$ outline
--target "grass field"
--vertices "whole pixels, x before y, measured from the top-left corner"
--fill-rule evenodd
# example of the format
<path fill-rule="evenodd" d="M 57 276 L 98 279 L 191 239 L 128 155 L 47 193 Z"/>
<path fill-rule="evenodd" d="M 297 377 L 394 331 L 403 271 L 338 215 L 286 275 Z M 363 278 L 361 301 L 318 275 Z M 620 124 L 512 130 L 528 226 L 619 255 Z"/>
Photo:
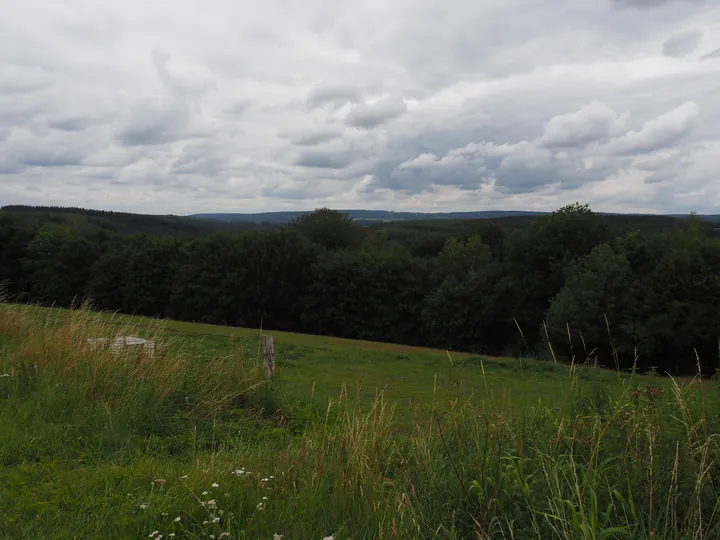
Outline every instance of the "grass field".
<path fill-rule="evenodd" d="M 524 359 L 497 359 L 383 344 L 274 332 L 278 376 L 266 382 L 258 361 L 258 331 L 105 314 L 0 304 L 0 538 L 195 538 L 393 538 L 720 538 L 719 470 L 720 388 L 707 380 L 652 377 Z M 145 335 L 158 341 L 157 355 L 150 357 L 90 348 L 86 339 L 121 334 Z"/>

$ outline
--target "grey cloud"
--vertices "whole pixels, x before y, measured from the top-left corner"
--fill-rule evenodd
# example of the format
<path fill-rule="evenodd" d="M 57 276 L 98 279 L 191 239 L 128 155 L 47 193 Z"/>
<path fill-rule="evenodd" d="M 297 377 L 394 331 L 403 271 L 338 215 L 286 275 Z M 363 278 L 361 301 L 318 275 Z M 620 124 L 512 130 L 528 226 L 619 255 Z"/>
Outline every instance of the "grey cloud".
<path fill-rule="evenodd" d="M 664 5 L 674 3 L 700 4 L 707 0 L 610 0 L 613 4 L 619 7 L 632 7 L 649 9 L 658 8 Z"/>
<path fill-rule="evenodd" d="M 703 59 L 709 59 L 720 58 L 720 48 L 718 48 L 703 56 Z"/>
<path fill-rule="evenodd" d="M 327 105 L 330 105 L 337 108 L 345 105 L 349 103 L 358 103 L 362 98 L 361 93 L 357 88 L 352 86 L 339 84 L 331 84 L 317 86 L 310 90 L 307 96 L 306 102 L 309 109 L 313 109 Z"/>
<path fill-rule="evenodd" d="M 352 163 L 357 156 L 354 152 L 348 151 L 329 151 L 316 150 L 314 151 L 301 152 L 292 164 L 299 166 L 326 169 L 341 169 L 346 167 Z"/>
<path fill-rule="evenodd" d="M 59 130 L 64 131 L 76 132 L 85 130 L 95 122 L 90 119 L 77 116 L 78 117 L 60 117 L 56 119 L 48 121 L 48 127 Z"/>
<path fill-rule="evenodd" d="M 296 130 L 290 131 L 286 131 L 278 133 L 278 137 L 285 139 L 289 139 L 291 143 L 296 146 L 313 146 L 334 140 L 342 136 L 344 132 L 339 127 L 327 126 L 302 131 Z"/>
<path fill-rule="evenodd" d="M 54 150 L 47 148 L 26 148 L 18 157 L 18 163 L 31 167 L 61 167 L 77 165 L 81 163 L 86 155 L 78 150 Z"/>
<path fill-rule="evenodd" d="M 370 104 L 365 103 L 354 107 L 348 114 L 345 119 L 345 123 L 350 126 L 368 129 L 373 128 L 388 122 L 403 115 L 407 110 L 407 106 L 404 100 L 398 97 L 389 97 L 378 102 Z"/>
<path fill-rule="evenodd" d="M 239 117 L 244 115 L 250 108 L 254 103 L 250 100 L 241 100 L 226 109 L 225 108 L 225 112 L 233 116 Z"/>
<path fill-rule="evenodd" d="M 698 115 L 698 107 L 694 102 L 686 101 L 675 109 L 660 116 L 648 122 L 638 131 L 630 131 L 625 135 L 611 141 L 607 146 L 610 151 L 620 154 L 626 154 L 646 153 L 673 145 L 688 134 L 695 126 Z"/>
<path fill-rule="evenodd" d="M 165 107 L 161 106 L 155 109 L 149 107 L 139 108 L 133 111 L 127 123 L 117 134 L 119 140 L 129 146 L 165 144 L 177 140 L 188 119 L 186 111 L 176 107 Z"/>
<path fill-rule="evenodd" d="M 678 58 L 686 56 L 694 51 L 702 38 L 702 32 L 696 29 L 678 33 L 668 38 L 663 44 L 663 54 L 668 57 Z"/>
<path fill-rule="evenodd" d="M 551 148 L 556 147 L 565 147 L 584 146 L 593 142 L 606 140 L 617 133 L 624 126 L 624 120 L 605 104 L 598 102 L 593 102 L 576 112 L 559 115 L 552 118 L 547 124 L 539 145 Z"/>

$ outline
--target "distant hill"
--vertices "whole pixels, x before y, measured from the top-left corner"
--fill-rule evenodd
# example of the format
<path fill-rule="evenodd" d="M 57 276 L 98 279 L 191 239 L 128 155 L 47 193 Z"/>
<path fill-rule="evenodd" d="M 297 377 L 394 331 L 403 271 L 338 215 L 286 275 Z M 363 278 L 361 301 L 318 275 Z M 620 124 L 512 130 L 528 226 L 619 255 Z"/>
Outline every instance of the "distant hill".
<path fill-rule="evenodd" d="M 244 231 L 277 229 L 286 225 L 288 221 L 307 212 L 274 212 L 247 214 L 197 214 L 190 216 L 164 215 L 152 215 L 61 207 L 5 206 L 0 211 L 15 216 L 32 227 L 46 223 L 63 224 L 86 231 L 122 234 L 143 234 L 155 236 L 199 236 L 226 231 Z M 386 231 L 393 238 L 404 241 L 408 238 L 427 234 L 445 238 L 449 236 L 466 237 L 479 226 L 494 224 L 507 231 L 526 228 L 536 217 L 548 213 L 516 211 L 490 211 L 441 213 L 399 212 L 372 210 L 346 210 L 360 224 Z M 632 231 L 655 232 L 671 230 L 679 226 L 686 215 L 613 214 L 602 214 L 612 230 L 617 233 Z M 720 237 L 720 215 L 698 216 L 706 222 L 705 233 L 712 236 Z"/>
<path fill-rule="evenodd" d="M 426 221 L 431 220 L 457 220 L 490 219 L 514 217 L 534 217 L 540 215 L 548 214 L 550 212 L 510 211 L 485 211 L 432 213 L 426 212 L 399 212 L 379 210 L 340 210 L 349 214 L 355 221 L 362 222 Z M 309 212 L 297 211 L 283 211 L 279 212 L 247 213 L 211 213 L 195 214 L 188 216 L 192 218 L 228 222 L 283 223 Z M 662 215 L 648 214 L 599 213 L 603 215 L 622 216 L 686 218 L 685 214 Z M 720 214 L 714 215 L 699 215 L 698 217 L 706 221 L 720 221 Z"/>
<path fill-rule="evenodd" d="M 279 228 L 282 224 L 266 225 L 249 221 L 230 222 L 219 220 L 192 219 L 185 216 L 165 215 L 149 215 L 65 207 L 24 206 L 16 205 L 1 207 L 0 211 L 13 215 L 29 225 L 41 225 L 46 223 L 61 224 L 88 231 L 122 234 L 144 234 L 154 236 L 172 235 L 177 236 L 199 236 L 224 231 L 254 230 L 268 228 Z"/>

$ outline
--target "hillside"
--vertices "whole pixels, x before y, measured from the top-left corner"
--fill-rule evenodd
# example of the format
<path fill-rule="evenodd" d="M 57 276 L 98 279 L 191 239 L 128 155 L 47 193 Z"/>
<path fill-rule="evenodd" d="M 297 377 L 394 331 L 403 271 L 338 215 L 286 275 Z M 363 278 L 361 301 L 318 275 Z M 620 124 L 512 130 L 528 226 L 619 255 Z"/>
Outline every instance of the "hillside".
<path fill-rule="evenodd" d="M 22 219 L 30 227 L 42 224 L 63 224 L 81 230 L 92 232 L 101 232 L 125 235 L 132 234 L 145 234 L 155 236 L 175 235 L 180 236 L 196 236 L 226 231 L 243 231 L 273 228 L 272 226 L 249 222 L 227 222 L 215 220 L 193 219 L 182 216 L 166 215 L 150 215 L 74 208 L 56 207 L 4 206 L 0 211 Z"/>
<path fill-rule="evenodd" d="M 438 220 L 466 220 L 512 218 L 530 218 L 551 213 L 543 212 L 501 210 L 495 211 L 443 212 L 434 213 L 426 212 L 401 212 L 378 210 L 352 210 L 339 210 L 359 222 L 433 221 Z M 206 213 L 189 215 L 193 218 L 231 222 L 276 223 L 285 223 L 310 211 L 284 211 L 282 212 L 247 213 Z M 608 216 L 622 216 L 626 218 L 651 219 L 658 218 L 670 218 L 683 219 L 688 216 L 681 214 L 661 215 L 643 214 L 603 213 L 599 215 Z M 714 215 L 697 215 L 702 221 L 720 222 L 720 214 Z"/>
<path fill-rule="evenodd" d="M 497 359 L 310 336 L 275 332 L 276 375 L 266 380 L 259 360 L 258 331 L 11 305 L 0 303 L 0 512 L 0 537 L 13 539 L 138 538 L 321 540 L 439 538 L 448 540 L 510 538 L 564 540 L 571 538 L 716 538 L 720 532 L 720 492 L 714 480 L 720 472 L 720 397 L 715 382 L 651 377 L 527 359 Z M 139 334 L 156 342 L 154 354 L 112 350 L 88 343 L 90 338 Z"/>
<path fill-rule="evenodd" d="M 61 207 L 4 206 L 0 211 L 17 217 L 31 227 L 46 223 L 67 225 L 80 230 L 126 235 L 133 234 L 145 234 L 155 236 L 199 236 L 220 232 L 236 232 L 262 230 L 272 230 L 284 227 L 290 220 L 305 214 L 305 212 L 274 212 L 250 214 L 198 214 L 189 216 L 141 214 Z M 512 211 L 493 211 L 438 213 L 420 213 L 359 210 L 349 210 L 349 215 L 359 224 L 399 234 L 398 239 L 404 239 L 405 233 L 448 235 L 462 236 L 470 234 L 480 225 L 492 224 L 508 231 L 526 228 L 539 216 L 547 213 Z M 686 216 L 671 216 L 624 214 L 600 214 L 614 233 L 620 234 L 631 231 L 650 232 L 660 232 L 672 230 L 678 227 Z M 720 215 L 699 216 L 705 223 L 704 229 L 707 235 L 720 237 Z"/>

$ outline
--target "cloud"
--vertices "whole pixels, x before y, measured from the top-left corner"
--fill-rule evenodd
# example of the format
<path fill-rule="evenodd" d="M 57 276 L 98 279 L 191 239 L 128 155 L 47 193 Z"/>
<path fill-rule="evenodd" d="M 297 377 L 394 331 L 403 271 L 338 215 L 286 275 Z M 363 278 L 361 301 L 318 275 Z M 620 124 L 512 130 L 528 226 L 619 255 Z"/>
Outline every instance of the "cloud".
<path fill-rule="evenodd" d="M 664 56 L 675 58 L 678 58 L 686 56 L 694 51 L 699 44 L 703 33 L 696 29 L 693 29 L 678 33 L 665 40 L 663 44 L 663 52 Z"/>
<path fill-rule="evenodd" d="M 549 148 L 560 147 L 585 146 L 589 143 L 606 140 L 623 128 L 625 120 L 619 116 L 609 107 L 605 104 L 600 102 L 594 102 L 573 113 L 568 113 L 555 116 L 549 121 L 545 127 L 544 133 L 540 140 L 541 145 Z"/>
<path fill-rule="evenodd" d="M 709 59 L 720 58 L 720 48 L 718 48 L 703 56 L 703 59 Z"/>
<path fill-rule="evenodd" d="M 222 0 L 211 10 L 198 10 L 191 0 L 177 0 L 171 7 L 127 0 L 121 10 L 109 0 L 96 0 L 92 10 L 76 10 L 49 0 L 31 0 L 32 6 L 9 4 L 0 20 L 0 197 L 5 203 L 56 204 L 158 213 L 307 209 L 319 206 L 446 210 L 519 208 L 550 210 L 579 199 L 600 210 L 709 210 L 720 206 L 716 175 L 720 136 L 719 73 L 715 66 L 720 3 L 707 1 L 571 0 L 543 3 L 525 0 L 352 2 L 260 3 L 251 10 Z"/>
<path fill-rule="evenodd" d="M 613 4 L 619 7 L 632 7 L 648 9 L 658 8 L 667 4 L 676 3 L 698 4 L 707 1 L 705 0 L 611 0 Z"/>
<path fill-rule="evenodd" d="M 289 139 L 291 143 L 296 146 L 314 146 L 331 141 L 340 137 L 343 135 L 343 130 L 335 126 L 325 126 L 304 130 L 291 130 L 278 133 L 278 137 L 285 139 Z"/>
<path fill-rule="evenodd" d="M 293 163 L 298 166 L 325 169 L 341 169 L 346 167 L 352 163 L 355 156 L 352 152 L 346 151 L 329 151 L 315 150 L 313 151 L 307 151 L 300 153 Z"/>
<path fill-rule="evenodd" d="M 625 135 L 610 142 L 608 148 L 612 151 L 619 154 L 632 154 L 649 152 L 670 146 L 677 142 L 688 134 L 695 126 L 698 117 L 699 109 L 693 101 L 687 101 L 676 108 L 648 122 L 639 131 L 630 131 Z"/>
<path fill-rule="evenodd" d="M 374 103 L 367 103 L 355 106 L 348 114 L 345 119 L 345 123 L 350 126 L 369 129 L 379 126 L 403 115 L 407 110 L 407 106 L 404 100 L 398 97 L 389 97 Z"/>
<path fill-rule="evenodd" d="M 308 108 L 313 109 L 327 105 L 334 107 L 340 107 L 349 103 L 358 103 L 361 99 L 361 92 L 356 88 L 348 85 L 338 84 L 331 84 L 317 86 L 311 89 L 308 93 L 306 101 Z"/>

